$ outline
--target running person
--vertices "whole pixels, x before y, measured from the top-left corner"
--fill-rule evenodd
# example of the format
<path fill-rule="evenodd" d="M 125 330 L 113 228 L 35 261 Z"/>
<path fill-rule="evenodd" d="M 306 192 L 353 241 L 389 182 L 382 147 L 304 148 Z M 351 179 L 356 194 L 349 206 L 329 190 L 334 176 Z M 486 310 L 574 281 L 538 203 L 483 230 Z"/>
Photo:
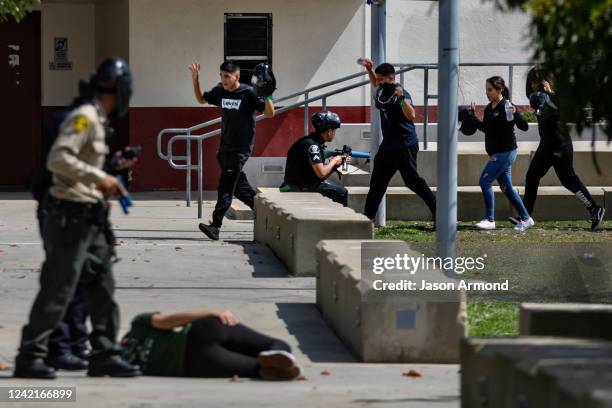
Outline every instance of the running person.
<path fill-rule="evenodd" d="M 476 224 L 476 228 L 488 230 L 495 229 L 494 212 L 494 194 L 492 185 L 493 181 L 497 180 L 501 189 L 515 208 L 520 213 L 520 218 L 513 229 L 523 231 L 533 226 L 534 222 L 527 211 L 518 193 L 512 185 L 512 165 L 517 156 L 517 143 L 514 128 L 515 126 L 524 131 L 528 130 L 528 124 L 516 108 L 509 100 L 510 94 L 502 77 L 494 76 L 486 80 L 486 94 L 490 103 L 486 106 L 482 122 L 475 116 L 473 103 L 470 112 L 473 122 L 479 130 L 485 133 L 485 145 L 486 151 L 490 158 L 481 174 L 479 183 L 483 193 L 486 211 L 486 217 Z"/>
<path fill-rule="evenodd" d="M 539 128 L 540 141 L 526 174 L 525 193 L 523 200 L 527 211 L 532 215 L 537 197 L 540 180 L 553 167 L 562 185 L 576 195 L 589 213 L 591 221 L 591 230 L 596 230 L 604 221 L 605 209 L 597 204 L 585 186 L 575 172 L 573 166 L 573 142 L 565 124 L 561 123 L 554 90 L 554 83 L 552 78 L 545 79 L 541 78 L 538 66 L 534 66 L 528 73 L 526 85 L 526 93 L 531 105 L 536 111 Z M 512 216 L 510 220 L 513 224 L 517 220 Z"/>
<path fill-rule="evenodd" d="M 369 191 L 366 200 L 364 214 L 373 221 L 375 217 L 380 203 L 394 174 L 399 171 L 406 186 L 417 194 L 426 203 L 435 221 L 436 203 L 435 196 L 423 178 L 417 172 L 417 156 L 419 149 L 417 134 L 414 122 L 416 114 L 412 104 L 411 96 L 408 92 L 395 82 L 395 69 L 391 64 L 383 63 L 374 70 L 372 60 L 364 59 L 363 64 L 368 73 L 371 85 L 376 89 L 375 96 L 375 103 L 380 112 L 383 140 L 374 159 L 374 167 L 372 172 Z"/>
<path fill-rule="evenodd" d="M 211 225 L 200 223 L 199 228 L 209 239 L 218 240 L 223 218 L 230 206 L 234 195 L 248 206 L 254 209 L 254 197 L 256 193 L 249 183 L 243 170 L 245 164 L 252 152 L 255 133 L 255 112 L 263 112 L 266 117 L 274 117 L 274 106 L 272 100 L 271 93 L 264 98 L 257 95 L 253 87 L 240 83 L 240 67 L 231 61 L 224 61 L 220 67 L 220 83 L 207 92 L 201 93 L 199 81 L 200 63 L 194 62 L 189 66 L 192 76 L 195 97 L 200 104 L 208 103 L 220 107 L 222 111 L 222 121 L 221 140 L 217 156 L 221 169 L 221 173 L 219 181 L 217 202 L 213 213 Z"/>
<path fill-rule="evenodd" d="M 231 377 L 235 375 L 242 377 L 276 380 L 294 380 L 301 374 L 301 370 L 291 352 L 290 346 L 284 341 L 266 336 L 238 323 L 235 316 L 229 310 L 220 312 L 186 312 L 167 315 L 159 313 L 141 313 L 132 320 L 130 331 L 122 339 L 123 355 L 126 360 L 143 368 L 144 375 L 186 377 Z"/>
<path fill-rule="evenodd" d="M 344 161 L 350 162 L 350 157 L 340 155 L 332 157 L 325 165 L 325 143 L 332 142 L 341 123 L 339 116 L 331 111 L 322 111 L 314 114 L 311 119 L 312 125 L 316 131 L 299 139 L 289 148 L 287 155 L 284 183 L 280 186 L 281 191 L 317 192 L 345 206 L 347 205 L 348 193 L 344 187 L 326 181 Z"/>

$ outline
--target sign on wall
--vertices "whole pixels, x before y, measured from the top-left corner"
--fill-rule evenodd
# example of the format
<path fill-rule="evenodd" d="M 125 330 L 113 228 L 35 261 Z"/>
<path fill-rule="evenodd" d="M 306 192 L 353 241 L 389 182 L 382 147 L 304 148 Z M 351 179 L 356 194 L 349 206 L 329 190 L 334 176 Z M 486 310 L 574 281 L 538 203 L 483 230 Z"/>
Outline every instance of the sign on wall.
<path fill-rule="evenodd" d="M 68 37 L 54 37 L 54 60 L 49 62 L 49 70 L 72 70 L 72 62 L 68 60 Z"/>

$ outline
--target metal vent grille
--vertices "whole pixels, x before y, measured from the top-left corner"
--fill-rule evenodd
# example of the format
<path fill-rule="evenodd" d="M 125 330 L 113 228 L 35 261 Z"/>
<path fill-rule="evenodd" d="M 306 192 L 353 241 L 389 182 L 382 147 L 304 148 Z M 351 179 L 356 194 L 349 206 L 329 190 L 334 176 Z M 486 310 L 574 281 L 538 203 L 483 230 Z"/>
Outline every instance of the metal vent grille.
<path fill-rule="evenodd" d="M 284 165 L 282 164 L 266 164 L 262 165 L 262 173 L 284 173 Z"/>

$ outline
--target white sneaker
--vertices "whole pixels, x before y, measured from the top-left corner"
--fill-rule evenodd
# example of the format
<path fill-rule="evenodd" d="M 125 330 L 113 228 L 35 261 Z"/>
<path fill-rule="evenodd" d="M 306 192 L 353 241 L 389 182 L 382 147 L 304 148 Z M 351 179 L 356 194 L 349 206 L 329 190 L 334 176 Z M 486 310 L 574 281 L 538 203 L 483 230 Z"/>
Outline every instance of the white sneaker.
<path fill-rule="evenodd" d="M 514 230 L 522 232 L 529 228 L 530 228 L 535 225 L 535 224 L 534 220 L 530 217 L 526 220 L 522 220 L 514 226 Z"/>
<path fill-rule="evenodd" d="M 290 353 L 283 350 L 271 350 L 259 353 L 257 360 L 259 366 L 259 373 L 262 378 L 266 380 L 281 381 L 288 381 L 296 379 L 303 375 L 303 370 L 297 363 L 295 357 Z"/>
<path fill-rule="evenodd" d="M 474 226 L 477 228 L 483 230 L 492 230 L 496 228 L 495 222 L 494 221 L 490 221 L 487 219 L 483 219 Z"/>

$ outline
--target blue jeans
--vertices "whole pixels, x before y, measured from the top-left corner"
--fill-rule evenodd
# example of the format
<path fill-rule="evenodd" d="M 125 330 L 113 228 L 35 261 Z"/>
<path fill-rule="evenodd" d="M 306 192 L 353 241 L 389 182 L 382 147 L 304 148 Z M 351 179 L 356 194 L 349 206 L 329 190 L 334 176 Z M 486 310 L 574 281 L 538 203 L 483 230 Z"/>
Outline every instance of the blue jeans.
<path fill-rule="evenodd" d="M 521 219 L 525 220 L 530 217 L 518 193 L 512 186 L 512 164 L 515 160 L 517 156 L 517 148 L 513 150 L 492 155 L 483 170 L 480 177 L 480 186 L 482 190 L 484 198 L 486 210 L 486 218 L 490 221 L 494 221 L 494 194 L 492 186 L 493 181 L 497 180 L 501 189 L 518 212 Z"/>

